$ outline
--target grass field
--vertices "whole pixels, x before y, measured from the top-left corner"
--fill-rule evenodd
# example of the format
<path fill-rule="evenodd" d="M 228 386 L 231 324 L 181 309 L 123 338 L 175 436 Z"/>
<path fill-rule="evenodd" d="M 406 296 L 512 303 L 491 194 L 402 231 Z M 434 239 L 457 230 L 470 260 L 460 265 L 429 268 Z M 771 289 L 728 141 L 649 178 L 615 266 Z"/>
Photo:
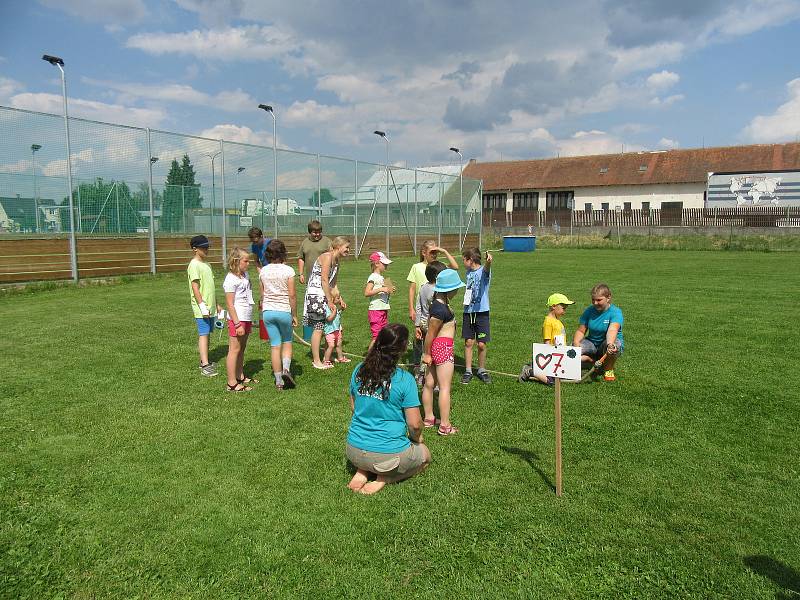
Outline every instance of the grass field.
<path fill-rule="evenodd" d="M 211 343 L 222 374 L 210 380 L 199 376 L 186 280 L 179 275 L 137 279 L 111 286 L 73 287 L 0 297 L 3 368 L 0 378 L 0 596 L 6 598 L 513 597 L 536 598 L 788 598 L 800 595 L 800 377 L 796 326 L 800 255 L 795 253 L 679 252 L 548 249 L 525 255 L 496 255 L 492 288 L 492 336 L 488 367 L 515 373 L 525 361 L 544 314 L 544 299 L 559 290 L 580 301 L 564 318 L 571 335 L 592 283 L 607 280 L 625 314 L 626 353 L 617 368 L 618 383 L 564 386 L 564 498 L 553 495 L 553 390 L 497 376 L 494 384 L 455 385 L 453 417 L 463 434 L 446 438 L 426 436 L 436 462 L 423 475 L 368 498 L 346 490 L 350 474 L 343 455 L 349 408 L 345 394 L 350 368 L 315 372 L 304 347 L 295 346 L 299 389 L 276 394 L 270 383 L 266 346 L 254 337 L 247 351 L 247 370 L 263 379 L 252 394 L 223 392 L 225 341 Z M 369 265 L 363 261 L 343 264 L 341 286 L 350 307 L 344 316 L 346 350 L 359 353 L 367 344 L 366 302 L 361 293 Z M 395 298 L 394 320 L 406 321 L 405 287 Z M 402 282 L 411 258 L 393 264 L 388 275 Z"/>

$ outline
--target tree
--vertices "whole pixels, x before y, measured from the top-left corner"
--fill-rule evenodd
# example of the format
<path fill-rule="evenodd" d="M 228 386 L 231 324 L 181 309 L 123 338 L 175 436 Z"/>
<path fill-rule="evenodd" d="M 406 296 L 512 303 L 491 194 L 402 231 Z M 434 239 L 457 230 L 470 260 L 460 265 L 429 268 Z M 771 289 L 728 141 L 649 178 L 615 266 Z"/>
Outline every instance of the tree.
<path fill-rule="evenodd" d="M 190 209 L 199 208 L 202 204 L 199 186 L 195 180 L 195 171 L 188 155 L 184 155 L 180 163 L 174 158 L 172 162 L 166 179 L 162 205 L 161 230 L 171 232 L 180 231 L 185 228 L 185 211 Z"/>
<path fill-rule="evenodd" d="M 314 192 L 309 200 L 311 206 L 318 206 L 318 204 L 324 204 L 337 200 L 328 188 L 321 188 L 320 192 L 314 191 Z M 322 200 L 318 203 L 318 197 Z"/>

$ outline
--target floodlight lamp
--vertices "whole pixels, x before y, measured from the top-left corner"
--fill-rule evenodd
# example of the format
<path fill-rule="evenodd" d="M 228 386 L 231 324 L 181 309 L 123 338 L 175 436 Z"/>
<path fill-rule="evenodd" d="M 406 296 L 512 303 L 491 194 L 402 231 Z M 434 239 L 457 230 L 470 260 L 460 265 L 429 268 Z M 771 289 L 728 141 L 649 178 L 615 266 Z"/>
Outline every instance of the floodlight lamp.
<path fill-rule="evenodd" d="M 46 54 L 42 56 L 42 59 L 48 62 L 52 65 L 59 65 L 63 67 L 64 65 L 64 60 L 59 57 L 48 55 L 47 56 Z"/>
<path fill-rule="evenodd" d="M 157 157 L 151 157 L 150 159 L 150 163 L 153 164 L 154 164 L 159 161 L 159 158 Z"/>
<path fill-rule="evenodd" d="M 258 107 L 258 108 L 272 113 L 273 112 L 273 107 L 270 105 L 263 104 L 259 104 Z"/>
<path fill-rule="evenodd" d="M 386 132 L 377 130 L 376 129 L 373 133 L 381 137 L 386 138 Z"/>
<path fill-rule="evenodd" d="M 449 149 L 454 152 L 457 153 L 461 152 L 460 151 L 458 148 L 454 147 L 450 147 Z"/>
<path fill-rule="evenodd" d="M 31 147 L 32 152 L 35 152 L 41 149 L 43 147 L 39 144 L 32 144 Z"/>
<path fill-rule="evenodd" d="M 246 170 L 246 168 L 244 167 L 238 167 L 237 172 L 238 173 L 240 173 Z"/>

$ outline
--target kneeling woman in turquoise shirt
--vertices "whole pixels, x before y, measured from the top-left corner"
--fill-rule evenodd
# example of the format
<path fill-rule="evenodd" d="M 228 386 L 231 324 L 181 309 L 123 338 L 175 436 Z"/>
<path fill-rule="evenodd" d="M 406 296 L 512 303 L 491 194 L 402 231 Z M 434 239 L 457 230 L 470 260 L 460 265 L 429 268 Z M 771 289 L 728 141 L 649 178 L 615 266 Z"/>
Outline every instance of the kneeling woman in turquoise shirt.
<path fill-rule="evenodd" d="M 406 349 L 409 333 L 405 325 L 389 324 L 382 328 L 363 362 L 355 367 L 350 383 L 350 400 L 353 413 L 348 433 L 346 455 L 357 471 L 347 486 L 354 491 L 366 494 L 373 494 L 381 490 L 385 485 L 409 478 L 425 469 L 431 463 L 431 455 L 422 438 L 423 424 L 419 408 L 420 404 L 416 382 L 412 374 L 397 367 L 399 359 Z"/>

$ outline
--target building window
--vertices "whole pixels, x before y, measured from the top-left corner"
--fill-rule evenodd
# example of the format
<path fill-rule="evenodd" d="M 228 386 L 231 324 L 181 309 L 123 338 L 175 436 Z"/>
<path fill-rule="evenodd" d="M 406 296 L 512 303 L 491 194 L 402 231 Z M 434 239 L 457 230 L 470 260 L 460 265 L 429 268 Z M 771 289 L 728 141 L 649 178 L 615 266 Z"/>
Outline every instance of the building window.
<path fill-rule="evenodd" d="M 624 202 L 623 210 L 626 212 L 630 212 L 632 209 L 632 203 L 630 202 Z"/>
<path fill-rule="evenodd" d="M 608 172 L 608 167 L 601 167 L 599 171 L 601 173 L 599 174 L 604 174 Z"/>
<path fill-rule="evenodd" d="M 610 208 L 610 204 L 608 202 L 604 202 L 601 204 L 601 208 L 604 212 L 608 212 Z"/>
<path fill-rule="evenodd" d="M 643 172 L 647 171 L 647 165 L 640 165 L 638 170 L 640 171 L 638 172 Z"/>
<path fill-rule="evenodd" d="M 524 193 L 513 193 L 513 201 L 514 209 L 529 210 L 533 210 L 538 209 L 538 200 L 539 192 L 526 192 Z"/>
<path fill-rule="evenodd" d="M 643 201 L 642 204 L 642 210 L 645 211 L 649 211 L 650 209 L 650 202 L 648 201 Z"/>
<path fill-rule="evenodd" d="M 593 206 L 592 203 L 585 203 L 584 208 L 584 209 L 586 212 L 590 212 L 593 210 Z"/>
<path fill-rule="evenodd" d="M 574 198 L 574 191 L 560 191 L 558 192 L 547 192 L 546 201 L 546 206 L 547 210 L 571 209 Z"/>
<path fill-rule="evenodd" d="M 502 193 L 497 193 L 493 194 L 483 194 L 483 208 L 487 210 L 494 209 L 500 209 L 504 207 L 505 202 L 506 198 L 506 194 Z"/>

